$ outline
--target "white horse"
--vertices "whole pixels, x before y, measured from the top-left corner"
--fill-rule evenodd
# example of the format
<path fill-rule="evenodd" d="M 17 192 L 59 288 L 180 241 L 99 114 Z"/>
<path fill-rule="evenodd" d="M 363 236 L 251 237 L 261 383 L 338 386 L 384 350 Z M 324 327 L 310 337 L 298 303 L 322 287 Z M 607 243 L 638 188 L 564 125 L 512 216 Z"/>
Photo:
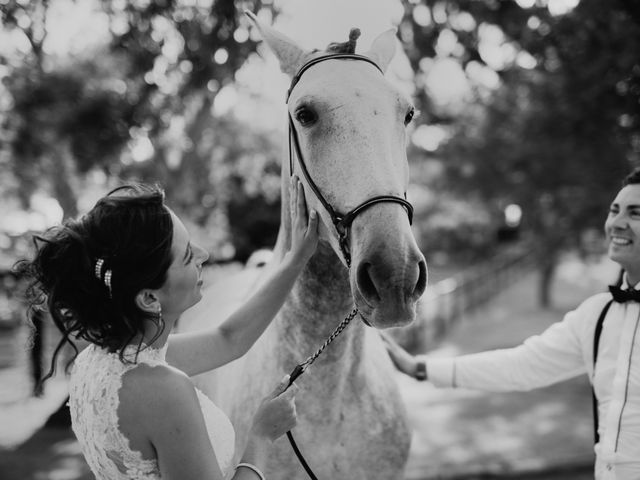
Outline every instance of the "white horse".
<path fill-rule="evenodd" d="M 244 357 L 196 382 L 228 413 L 236 429 L 239 448 L 244 445 L 250 421 L 259 401 L 283 375 L 314 352 L 355 305 L 361 312 L 296 383 L 300 387 L 296 399 L 298 423 L 292 434 L 318 479 L 383 480 L 402 478 L 411 439 L 406 414 L 394 377 L 393 367 L 378 334 L 360 319 L 379 329 L 409 324 L 415 317 L 416 302 L 426 287 L 426 264 L 411 232 L 409 210 L 404 198 L 409 180 L 405 128 L 413 113 L 412 104 L 382 76 L 396 49 L 393 29 L 377 37 L 365 58 L 330 58 L 308 67 L 289 93 L 288 108 L 296 139 L 290 132 L 292 162 L 283 162 L 281 227 L 271 263 L 276 265 L 289 246 L 290 230 L 289 189 L 290 167 L 303 180 L 308 207 L 320 214 L 320 245 L 272 325 Z M 182 319 L 182 330 L 200 329 L 229 313 L 247 292 L 253 273 L 244 271 L 242 278 L 224 280 L 223 291 L 214 287 L 205 292 L 203 301 Z M 292 76 L 311 59 L 327 56 L 327 52 L 307 52 L 270 27 L 260 24 L 254 19 L 264 39 L 279 59 L 282 70 Z M 285 436 L 279 440 L 265 475 L 274 479 L 307 479 Z M 341 249 L 339 236 L 327 207 L 345 213 L 373 198 L 373 202 L 364 206 L 345 230 L 345 250 Z M 297 158 L 295 141 L 303 159 Z"/>

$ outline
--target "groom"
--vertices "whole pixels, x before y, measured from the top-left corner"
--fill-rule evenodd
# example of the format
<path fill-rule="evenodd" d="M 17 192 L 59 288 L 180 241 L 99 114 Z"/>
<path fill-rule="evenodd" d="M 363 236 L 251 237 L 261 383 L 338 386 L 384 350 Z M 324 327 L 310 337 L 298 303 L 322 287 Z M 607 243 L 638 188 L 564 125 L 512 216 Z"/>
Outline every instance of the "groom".
<path fill-rule="evenodd" d="M 401 372 L 441 387 L 459 387 L 489 391 L 523 391 L 545 386 L 587 373 L 594 389 L 594 417 L 596 428 L 595 450 L 596 454 L 595 480 L 640 480 L 640 291 L 634 291 L 640 288 L 640 168 L 635 170 L 623 180 L 623 185 L 611 204 L 604 226 L 608 245 L 608 256 L 625 270 L 621 288 L 611 287 L 610 292 L 594 295 L 541 334 L 531 337 L 516 347 L 448 358 L 429 359 L 411 356 L 385 334 L 383 337 L 392 359 Z"/>

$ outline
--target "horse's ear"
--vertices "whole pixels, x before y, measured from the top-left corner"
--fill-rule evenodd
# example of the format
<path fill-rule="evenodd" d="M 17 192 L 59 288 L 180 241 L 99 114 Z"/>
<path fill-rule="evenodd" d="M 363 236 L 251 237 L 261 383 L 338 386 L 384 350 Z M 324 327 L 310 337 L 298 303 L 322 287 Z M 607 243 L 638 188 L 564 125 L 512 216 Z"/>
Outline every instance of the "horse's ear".
<path fill-rule="evenodd" d="M 259 30 L 264 40 L 278 58 L 280 63 L 281 70 L 288 75 L 293 77 L 297 71 L 303 64 L 308 53 L 301 48 L 292 40 L 285 35 L 268 26 L 261 23 L 258 19 L 252 12 L 245 10 L 245 13 Z"/>
<path fill-rule="evenodd" d="M 383 72 L 385 72 L 395 53 L 396 47 L 396 29 L 390 29 L 379 35 L 374 41 L 369 51 L 365 55 L 375 60 Z"/>

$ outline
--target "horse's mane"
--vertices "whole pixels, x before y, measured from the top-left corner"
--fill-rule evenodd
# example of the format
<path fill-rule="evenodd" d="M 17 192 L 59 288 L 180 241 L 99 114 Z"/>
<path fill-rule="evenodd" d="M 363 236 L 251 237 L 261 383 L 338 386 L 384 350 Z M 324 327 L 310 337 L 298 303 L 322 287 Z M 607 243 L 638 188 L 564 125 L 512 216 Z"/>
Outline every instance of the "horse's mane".
<path fill-rule="evenodd" d="M 356 42 L 362 32 L 357 28 L 351 28 L 349 35 L 349 41 L 340 43 L 338 42 L 332 42 L 327 46 L 326 51 L 332 53 L 355 53 Z"/>

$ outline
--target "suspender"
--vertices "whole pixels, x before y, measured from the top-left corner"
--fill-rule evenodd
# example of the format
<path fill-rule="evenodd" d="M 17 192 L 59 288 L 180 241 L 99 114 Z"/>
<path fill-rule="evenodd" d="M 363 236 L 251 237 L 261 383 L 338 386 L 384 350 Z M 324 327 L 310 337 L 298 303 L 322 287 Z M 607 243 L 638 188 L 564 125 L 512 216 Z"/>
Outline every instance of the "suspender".
<path fill-rule="evenodd" d="M 594 336 L 593 349 L 593 376 L 592 389 L 594 429 L 594 442 L 596 445 L 599 441 L 598 424 L 598 409 L 597 400 L 593 384 L 595 381 L 595 367 L 597 359 L 599 343 L 604 320 L 609 309 L 614 299 L 610 299 L 606 304 L 601 312 L 596 324 Z"/>

